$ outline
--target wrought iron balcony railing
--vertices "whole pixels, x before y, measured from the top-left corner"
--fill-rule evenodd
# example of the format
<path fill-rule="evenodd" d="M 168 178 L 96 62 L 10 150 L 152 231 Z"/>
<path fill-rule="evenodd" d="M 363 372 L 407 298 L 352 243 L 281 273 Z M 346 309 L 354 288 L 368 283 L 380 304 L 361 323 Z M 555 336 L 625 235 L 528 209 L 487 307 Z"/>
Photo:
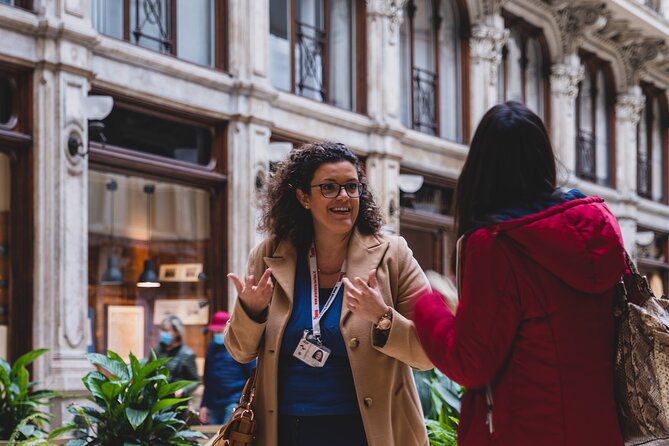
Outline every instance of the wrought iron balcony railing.
<path fill-rule="evenodd" d="M 596 182 L 597 178 L 596 174 L 595 155 L 596 142 L 594 136 L 590 132 L 579 130 L 577 141 L 577 161 L 576 170 L 577 176 L 590 181 Z"/>
<path fill-rule="evenodd" d="M 134 39 L 133 42 L 141 46 L 148 46 L 153 47 L 153 45 L 147 44 L 147 41 L 153 42 L 161 53 L 175 54 L 174 31 L 175 0 L 131 0 L 130 7 L 134 9 L 134 24 L 132 24 L 131 32 Z"/>
<path fill-rule="evenodd" d="M 325 62 L 324 51 L 326 43 L 326 35 L 325 31 L 317 27 L 304 23 L 296 21 L 297 48 L 299 60 L 298 74 L 295 87 L 296 93 L 305 96 L 310 96 L 309 92 L 319 95 L 321 101 L 327 101 L 327 94 L 324 77 L 325 69 Z"/>
<path fill-rule="evenodd" d="M 413 67 L 413 127 L 418 130 L 437 135 L 437 77 L 435 73 L 419 68 Z"/>

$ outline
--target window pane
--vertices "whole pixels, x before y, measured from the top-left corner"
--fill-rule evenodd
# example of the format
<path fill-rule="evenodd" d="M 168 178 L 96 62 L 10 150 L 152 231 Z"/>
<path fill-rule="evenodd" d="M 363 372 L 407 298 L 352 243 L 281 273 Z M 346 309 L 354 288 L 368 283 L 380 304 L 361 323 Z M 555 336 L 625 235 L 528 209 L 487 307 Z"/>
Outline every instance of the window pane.
<path fill-rule="evenodd" d="M 328 38 L 329 48 L 329 59 L 330 97 L 333 105 L 344 108 L 352 109 L 354 105 L 354 50 L 354 19 L 353 6 L 351 0 L 330 0 L 330 34 Z"/>
<path fill-rule="evenodd" d="M 14 106 L 13 102 L 12 93 L 12 89 L 10 81 L 8 78 L 2 77 L 0 75 L 0 124 L 7 124 L 11 120 L 12 116 L 12 110 Z"/>
<path fill-rule="evenodd" d="M 648 140 L 647 125 L 649 116 L 648 113 L 648 109 L 651 105 L 651 103 L 648 96 L 645 96 L 646 103 L 641 113 L 641 116 L 638 124 L 637 141 L 637 191 L 640 196 L 648 197 L 650 190 L 648 182 L 649 178 L 648 163 L 649 158 L 648 149 Z"/>
<path fill-rule="evenodd" d="M 177 0 L 177 57 L 186 60 L 203 65 L 213 66 L 213 30 L 214 4 L 213 0 Z"/>
<path fill-rule="evenodd" d="M 662 190 L 664 174 L 662 167 L 664 164 L 664 151 L 662 145 L 662 118 L 660 105 L 660 101 L 656 98 L 652 102 L 653 107 L 652 158 L 652 199 L 658 201 L 662 200 L 664 195 Z"/>
<path fill-rule="evenodd" d="M 459 90 L 459 75 L 460 71 L 459 54 L 459 35 L 455 5 L 451 0 L 441 1 L 442 10 L 441 14 L 442 22 L 440 33 L 440 88 L 440 124 L 441 134 L 444 138 L 456 141 L 460 141 L 461 112 Z"/>
<path fill-rule="evenodd" d="M 606 96 L 607 92 L 607 88 L 603 70 L 599 70 L 597 78 L 597 85 L 596 136 L 596 174 L 598 182 L 605 184 L 609 184 L 609 152 L 608 117 L 607 100 Z"/>
<path fill-rule="evenodd" d="M 90 6 L 91 18 L 94 28 L 101 33 L 120 39 L 123 39 L 123 6 L 124 2 L 117 0 L 90 0 Z"/>
<path fill-rule="evenodd" d="M 205 165 L 210 161 L 212 137 L 209 128 L 196 126 L 165 119 L 115 106 L 109 116 L 103 121 L 105 125 L 103 133 L 107 140 L 106 144 L 175 159 L 196 164 Z M 91 140 L 100 142 L 100 138 L 93 133 Z"/>
<path fill-rule="evenodd" d="M 508 66 L 507 87 L 506 101 L 514 101 L 523 102 L 522 79 L 522 71 L 521 66 L 522 60 L 521 45 L 522 43 L 520 34 L 515 30 L 511 29 L 510 36 L 507 45 L 508 52 L 507 59 Z"/>
<path fill-rule="evenodd" d="M 7 156 L 0 153 L 0 358 L 7 358 L 9 313 L 9 282 L 10 278 L 9 249 L 10 195 L 10 164 Z"/>
<path fill-rule="evenodd" d="M 170 29 L 170 22 L 169 20 L 171 0 L 154 0 L 150 1 L 142 0 L 132 0 L 130 3 L 130 29 L 131 41 L 140 46 L 165 53 L 170 53 L 172 43 L 171 39 L 173 34 Z"/>
<path fill-rule="evenodd" d="M 212 273 L 208 263 L 212 255 L 210 231 L 210 196 L 205 190 L 140 177 L 89 171 L 89 216 L 89 304 L 93 311 L 94 351 L 103 352 L 115 346 L 124 357 L 130 347 L 137 356 L 147 356 L 158 343 L 158 325 L 166 311 L 176 312 L 186 325 L 186 344 L 194 350 L 198 358 L 202 359 L 206 351 L 206 339 L 201 330 L 208 322 L 211 299 L 210 281 L 205 278 Z M 109 329 L 110 306 L 124 306 L 143 315 L 143 325 L 133 333 L 120 333 Z M 145 268 L 147 259 L 153 260 L 160 287 L 142 288 L 136 285 Z M 145 188 L 148 184 L 154 187 L 154 192 L 148 195 Z M 107 186 L 113 181 L 117 190 Z"/>
<path fill-rule="evenodd" d="M 0 3 L 5 4 L 12 5 L 12 7 L 15 3 L 15 0 L 0 0 Z"/>
<path fill-rule="evenodd" d="M 528 42 L 527 54 L 528 58 L 526 90 L 526 103 L 529 108 L 543 118 L 543 63 L 541 47 L 538 39 L 532 37 Z"/>
<path fill-rule="evenodd" d="M 290 39 L 291 27 L 289 11 L 289 0 L 269 0 L 270 12 L 270 37 L 269 41 L 270 63 L 270 78 L 274 86 L 279 89 L 286 91 L 290 91 L 291 86 L 290 45 Z"/>
<path fill-rule="evenodd" d="M 296 15 L 295 72 L 296 93 L 309 98 L 320 101 L 325 101 L 325 89 L 323 75 L 323 60 L 325 40 L 326 39 L 323 16 L 323 0 L 297 0 L 296 5 Z"/>
<path fill-rule="evenodd" d="M 579 130 L 591 133 L 593 129 L 592 124 L 592 100 L 591 96 L 592 90 L 591 76 L 588 70 L 586 70 L 584 78 L 580 84 L 578 96 L 579 96 Z"/>
<path fill-rule="evenodd" d="M 434 64 L 435 51 L 433 17 L 433 13 L 430 2 L 424 0 L 418 2 L 414 20 L 414 67 L 433 72 L 435 71 L 435 62 Z"/>

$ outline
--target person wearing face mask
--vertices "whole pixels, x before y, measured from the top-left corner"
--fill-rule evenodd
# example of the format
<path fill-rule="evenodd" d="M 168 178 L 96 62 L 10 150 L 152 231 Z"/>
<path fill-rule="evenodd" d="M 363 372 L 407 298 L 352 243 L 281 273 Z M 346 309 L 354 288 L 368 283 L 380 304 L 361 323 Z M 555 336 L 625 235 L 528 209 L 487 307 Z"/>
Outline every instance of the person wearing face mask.
<path fill-rule="evenodd" d="M 175 392 L 175 397 L 179 398 L 185 396 L 189 396 L 197 387 L 199 383 L 199 377 L 195 362 L 195 354 L 189 347 L 184 344 L 185 332 L 185 327 L 182 321 L 176 316 L 169 316 L 162 321 L 160 332 L 160 343 L 154 350 L 158 358 L 172 358 L 165 364 L 170 373 L 169 380 L 171 382 L 182 380 L 197 381 L 186 387 Z"/>
<path fill-rule="evenodd" d="M 254 367 L 254 363 L 242 364 L 235 361 L 224 346 L 223 330 L 230 317 L 226 311 L 217 311 L 213 316 L 208 329 L 213 335 L 207 351 L 203 381 L 204 387 L 199 415 L 200 421 L 204 424 L 224 424 L 230 417 L 240 398 L 242 390 Z"/>

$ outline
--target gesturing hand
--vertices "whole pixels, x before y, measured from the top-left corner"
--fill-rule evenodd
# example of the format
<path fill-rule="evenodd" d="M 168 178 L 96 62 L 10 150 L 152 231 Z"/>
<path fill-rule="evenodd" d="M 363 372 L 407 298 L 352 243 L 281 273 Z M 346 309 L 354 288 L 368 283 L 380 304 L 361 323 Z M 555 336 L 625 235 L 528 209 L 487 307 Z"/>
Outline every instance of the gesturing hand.
<path fill-rule="evenodd" d="M 369 272 L 369 282 L 367 283 L 359 277 L 355 277 L 352 282 L 347 278 L 342 279 L 345 286 L 345 300 L 348 307 L 352 313 L 374 324 L 376 324 L 388 310 L 388 305 L 384 302 L 378 287 L 376 279 L 376 270 L 374 269 Z"/>
<path fill-rule="evenodd" d="M 229 272 L 228 277 L 233 283 L 237 290 L 238 296 L 250 316 L 257 317 L 266 309 L 270 302 L 273 290 L 273 283 L 271 278 L 272 270 L 268 267 L 259 280 L 258 285 L 254 285 L 254 275 L 246 276 L 244 284 L 237 275 Z"/>

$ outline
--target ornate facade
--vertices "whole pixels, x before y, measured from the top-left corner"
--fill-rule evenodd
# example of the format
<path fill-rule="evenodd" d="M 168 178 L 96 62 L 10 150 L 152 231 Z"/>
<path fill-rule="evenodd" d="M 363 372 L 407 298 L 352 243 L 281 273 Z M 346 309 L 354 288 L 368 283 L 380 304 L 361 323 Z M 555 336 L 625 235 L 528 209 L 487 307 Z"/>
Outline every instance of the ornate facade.
<path fill-rule="evenodd" d="M 196 300 L 206 309 L 228 308 L 235 294 L 224 273 L 244 271 L 247 253 L 257 243 L 258 195 L 272 166 L 293 144 L 326 138 L 346 143 L 365 160 L 368 181 L 386 216 L 387 230 L 405 235 L 424 268 L 448 271 L 453 187 L 467 153 L 467 144 L 483 112 L 501 100 L 523 100 L 547 121 L 559 160 L 562 185 L 604 197 L 620 221 L 626 244 L 658 291 L 669 288 L 669 108 L 669 2 L 625 0 L 589 1 L 515 0 L 188 0 L 0 0 L 0 345 L 11 358 L 34 346 L 51 349 L 35 366 L 36 377 L 64 394 L 79 395 L 83 389 L 80 379 L 89 367 L 84 352 L 136 345 L 145 355 L 156 340 L 158 316 L 181 311 Z M 199 332 L 207 313 L 194 308 L 190 334 L 198 355 L 207 339 Z M 150 259 L 161 287 L 146 290 L 134 283 Z M 90 97 L 112 96 L 113 108 L 96 119 Z M 121 339 L 123 330 L 135 330 L 142 340 Z"/>

